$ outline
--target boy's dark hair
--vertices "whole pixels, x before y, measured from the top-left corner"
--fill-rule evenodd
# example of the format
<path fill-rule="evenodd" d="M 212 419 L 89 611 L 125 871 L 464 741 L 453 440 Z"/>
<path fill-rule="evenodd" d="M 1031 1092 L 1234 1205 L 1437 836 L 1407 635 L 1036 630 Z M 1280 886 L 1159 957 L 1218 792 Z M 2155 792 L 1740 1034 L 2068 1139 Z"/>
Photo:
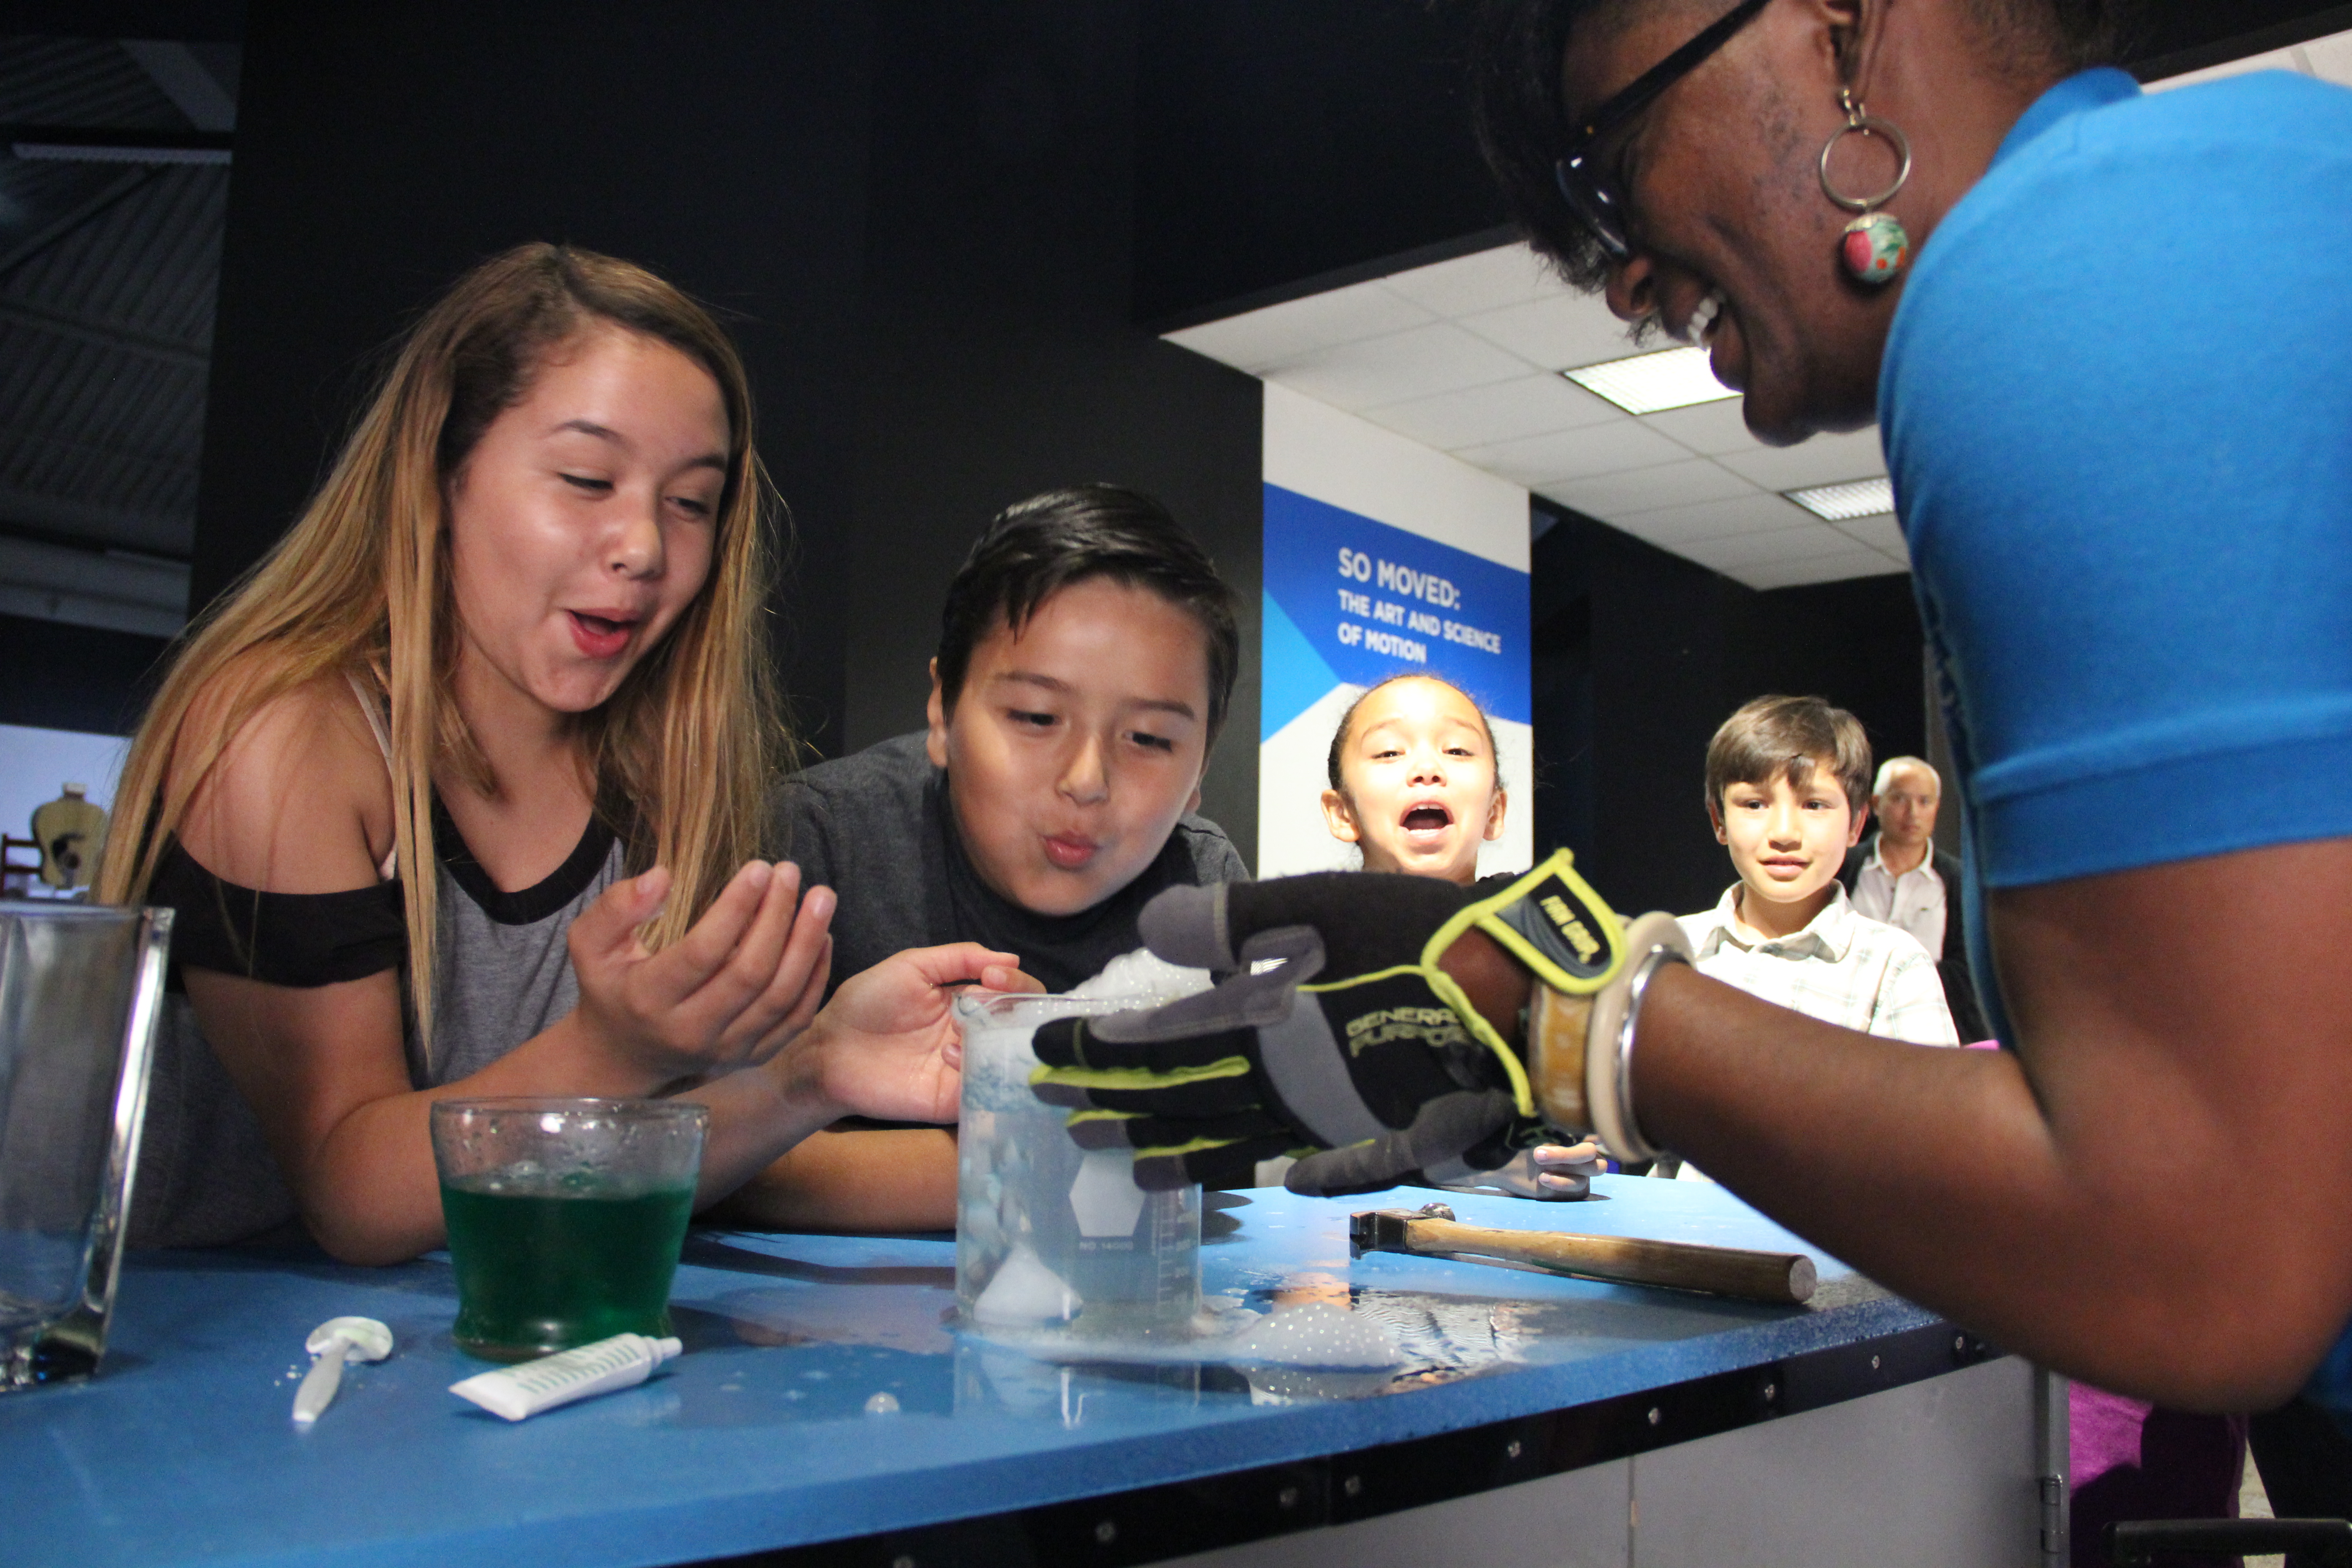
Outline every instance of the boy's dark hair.
<path fill-rule="evenodd" d="M 1746 703 L 1721 725 L 1708 745 L 1706 763 L 1706 804 L 1711 816 L 1719 816 L 1724 792 L 1736 784 L 1764 784 L 1784 776 L 1794 788 L 1803 788 L 1811 782 L 1815 758 L 1827 757 L 1852 809 L 1864 808 L 1873 774 L 1871 751 L 1863 725 L 1853 714 L 1817 697 L 1770 695 Z"/>
<path fill-rule="evenodd" d="M 1683 0 L 1470 0 L 1473 10 L 1468 76 L 1474 128 L 1484 156 L 1499 182 L 1507 207 L 1536 249 L 1551 260 L 1569 282 L 1586 290 L 1597 289 L 1606 277 L 1607 257 L 1570 211 L 1556 184 L 1553 166 L 1577 118 L 1600 106 L 1562 102 L 1563 64 L 1571 29 L 1596 19 L 1609 26 L 1644 11 L 1674 5 L 1700 14 L 1694 35 L 1711 14 L 1728 13 L 1730 4 L 1702 7 Z M 2050 71 L 2060 75 L 2116 58 L 2135 0 L 1963 0 L 1989 49 L 2021 75 Z"/>
<path fill-rule="evenodd" d="M 974 543 L 948 590 L 936 658 L 943 703 L 951 710 L 961 692 L 974 646 L 1001 625 L 1017 632 L 1055 592 L 1098 576 L 1150 591 L 1192 615 L 1202 629 L 1207 646 L 1209 686 L 1208 739 L 1213 743 L 1226 717 L 1240 658 L 1234 597 L 1209 557 L 1157 500 L 1121 486 L 1096 484 L 1047 491 L 1015 503 L 998 514 Z"/>

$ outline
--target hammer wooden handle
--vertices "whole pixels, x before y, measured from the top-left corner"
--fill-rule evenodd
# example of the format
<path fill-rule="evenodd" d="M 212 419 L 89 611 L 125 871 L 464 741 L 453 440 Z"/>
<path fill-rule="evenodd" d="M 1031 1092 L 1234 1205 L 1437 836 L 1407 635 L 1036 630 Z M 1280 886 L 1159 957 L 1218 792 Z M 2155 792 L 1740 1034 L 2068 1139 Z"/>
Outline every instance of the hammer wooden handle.
<path fill-rule="evenodd" d="M 1775 1253 L 1670 1241 L 1545 1231 L 1526 1231 L 1474 1226 L 1443 1219 L 1415 1217 L 1405 1225 L 1408 1249 L 1421 1253 L 1461 1253 L 1524 1262 L 1618 1282 L 1688 1289 L 1780 1304 L 1802 1304 L 1812 1295 L 1817 1277 L 1812 1260 L 1804 1254 Z"/>

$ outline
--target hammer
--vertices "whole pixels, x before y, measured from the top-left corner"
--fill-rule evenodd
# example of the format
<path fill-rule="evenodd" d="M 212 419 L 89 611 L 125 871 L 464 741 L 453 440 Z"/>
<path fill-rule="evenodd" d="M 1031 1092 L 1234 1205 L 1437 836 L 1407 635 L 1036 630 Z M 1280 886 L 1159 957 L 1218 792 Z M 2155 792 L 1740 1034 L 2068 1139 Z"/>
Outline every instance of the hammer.
<path fill-rule="evenodd" d="M 1375 1250 L 1432 1256 L 1475 1255 L 1528 1264 L 1611 1281 L 1705 1291 L 1777 1304 L 1801 1304 L 1810 1300 L 1816 1284 L 1816 1267 L 1805 1254 L 1768 1252 L 1679 1242 L 1550 1231 L 1526 1231 L 1473 1226 L 1457 1223 L 1452 1208 L 1434 1202 L 1417 1211 L 1392 1209 L 1357 1212 L 1349 1220 L 1351 1256 Z"/>

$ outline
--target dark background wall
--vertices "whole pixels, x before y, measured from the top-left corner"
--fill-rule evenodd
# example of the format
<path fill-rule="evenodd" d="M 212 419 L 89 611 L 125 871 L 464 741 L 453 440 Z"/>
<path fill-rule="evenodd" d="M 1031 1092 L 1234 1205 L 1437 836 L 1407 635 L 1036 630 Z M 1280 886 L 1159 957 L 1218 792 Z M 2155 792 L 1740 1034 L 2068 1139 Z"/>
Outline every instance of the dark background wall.
<path fill-rule="evenodd" d="M 780 649 L 808 739 L 826 755 L 919 725 L 941 592 L 969 542 L 994 510 L 1036 489 L 1090 479 L 1131 483 L 1163 497 L 1214 552 L 1251 609 L 1246 693 L 1212 771 L 1206 805 L 1245 847 L 1254 840 L 1258 403 L 1255 382 L 1168 345 L 1131 323 L 1134 8 L 1106 4 L 756 4 L 587 8 L 539 0 L 487 9 L 446 1 L 351 9 L 260 0 L 251 6 L 198 535 L 195 597 L 207 599 L 278 537 L 316 480 L 387 341 L 440 287 L 473 260 L 527 237 L 562 238 L 641 260 L 730 314 L 756 384 L 763 452 L 793 515 L 794 571 L 777 605 Z"/>
<path fill-rule="evenodd" d="M 0 614 L 0 723 L 100 734 L 129 734 L 144 705 L 151 678 L 169 646 L 164 639 L 18 616 Z"/>
<path fill-rule="evenodd" d="M 857 747 L 919 725 L 928 688 L 924 666 L 936 642 L 938 595 L 984 520 L 1007 502 L 1046 488 L 1098 479 L 1130 484 L 1160 497 L 1210 550 L 1242 599 L 1244 656 L 1236 701 L 1207 780 L 1205 808 L 1254 857 L 1260 538 L 1260 395 L 1255 380 L 1162 342 L 1134 323 L 1136 7 L 1097 0 L 954 4 L 904 0 L 879 9 L 852 542 L 846 563 L 846 743 Z"/>
<path fill-rule="evenodd" d="M 798 570 L 777 616 L 791 689 L 804 697 L 818 737 L 832 741 L 842 711 L 841 570 L 851 498 L 858 288 L 862 261 L 872 26 L 868 7 L 856 3 L 585 8 L 532 2 L 486 7 L 443 0 L 352 8 L 263 0 L 250 6 L 191 598 L 205 604 L 283 531 L 320 475 L 389 342 L 440 289 L 474 261 L 528 238 L 563 239 L 644 262 L 729 315 L 755 381 L 761 449 L 800 525 Z"/>
<path fill-rule="evenodd" d="M 1139 85 L 1137 313 L 1170 327 L 1508 241 L 1506 212 L 1470 134 L 1462 59 L 1469 6 L 1417 0 L 1158 0 L 1143 6 L 1143 72 Z"/>

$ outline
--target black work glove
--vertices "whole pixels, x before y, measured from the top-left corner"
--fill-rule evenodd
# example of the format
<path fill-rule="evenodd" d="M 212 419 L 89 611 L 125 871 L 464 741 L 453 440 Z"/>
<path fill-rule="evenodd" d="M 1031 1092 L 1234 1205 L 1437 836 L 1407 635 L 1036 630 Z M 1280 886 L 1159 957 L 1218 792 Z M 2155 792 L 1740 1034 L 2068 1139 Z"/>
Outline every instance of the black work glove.
<path fill-rule="evenodd" d="M 1255 884 L 1169 889 L 1150 901 L 1139 922 L 1150 951 L 1176 964 L 1207 968 L 1224 977 L 1213 990 L 1149 1011 L 1052 1021 L 1035 1032 L 1036 1091 L 1048 1101 L 1075 1106 L 1070 1132 L 1085 1147 L 1133 1146 L 1139 1186 L 1250 1185 L 1259 1161 L 1298 1155 L 1286 1184 L 1307 1194 L 1375 1190 L 1449 1158 L 1497 1166 L 1543 1126 L 1521 1058 L 1439 964 L 1446 951 L 1474 928 L 1495 940 L 1554 991 L 1585 996 L 1606 986 L 1623 966 L 1623 932 L 1615 915 L 1574 873 L 1563 850 L 1504 890 L 1486 893 L 1426 878 L 1362 873 L 1314 874 Z"/>

